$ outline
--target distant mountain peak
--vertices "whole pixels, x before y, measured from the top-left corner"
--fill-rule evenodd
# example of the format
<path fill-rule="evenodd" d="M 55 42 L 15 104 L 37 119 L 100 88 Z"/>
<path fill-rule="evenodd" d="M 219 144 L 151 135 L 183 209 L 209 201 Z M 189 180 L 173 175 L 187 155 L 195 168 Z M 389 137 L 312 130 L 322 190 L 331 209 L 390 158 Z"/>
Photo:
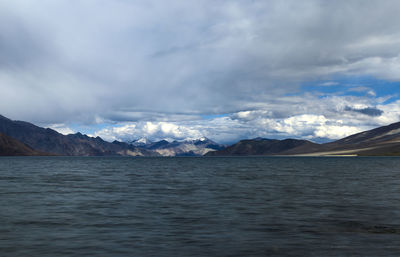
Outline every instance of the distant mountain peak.
<path fill-rule="evenodd" d="M 152 141 L 144 137 L 137 139 L 130 142 L 131 145 L 138 146 L 143 146 L 148 145 L 153 143 Z"/>
<path fill-rule="evenodd" d="M 197 139 L 193 140 L 185 140 L 181 141 L 175 140 L 171 142 L 166 140 L 162 140 L 148 144 L 139 146 L 138 147 L 154 151 L 164 156 L 200 156 L 204 154 L 209 151 L 221 150 L 224 146 L 220 145 L 205 137 Z"/>
<path fill-rule="evenodd" d="M 144 138 L 139 138 L 141 139 L 136 140 L 136 142 L 141 143 L 147 144 L 153 142 L 147 139 L 148 138 L 142 137 Z"/>

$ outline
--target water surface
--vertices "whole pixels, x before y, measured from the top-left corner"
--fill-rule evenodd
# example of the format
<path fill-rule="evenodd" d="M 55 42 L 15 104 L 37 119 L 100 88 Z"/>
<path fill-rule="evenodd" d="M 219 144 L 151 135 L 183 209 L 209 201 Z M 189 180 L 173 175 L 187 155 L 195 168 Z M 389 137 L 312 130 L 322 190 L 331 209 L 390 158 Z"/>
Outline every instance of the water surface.
<path fill-rule="evenodd" d="M 269 158 L 153 158 L 16 157 L 1 157 L 0 162 L 0 256 L 224 256 L 400 256 L 400 158 L 292 158 L 281 157 Z"/>

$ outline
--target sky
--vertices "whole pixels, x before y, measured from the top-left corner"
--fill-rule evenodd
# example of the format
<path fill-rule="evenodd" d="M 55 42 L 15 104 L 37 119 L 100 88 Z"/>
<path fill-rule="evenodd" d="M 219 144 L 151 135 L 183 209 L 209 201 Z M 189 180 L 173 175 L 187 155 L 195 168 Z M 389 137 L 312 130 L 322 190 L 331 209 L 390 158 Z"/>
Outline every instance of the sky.
<path fill-rule="evenodd" d="M 79 132 L 109 140 L 130 141 L 144 137 L 153 140 L 180 140 L 207 137 L 217 142 L 229 144 L 241 139 L 258 137 L 273 138 L 298 138 L 321 142 L 331 141 L 365 130 L 400 121 L 400 0 L 338 0 L 334 1 L 316 0 L 259 0 L 84 0 L 80 1 L 60 0 L 0 0 L 0 114 L 15 120 L 22 120 L 53 129 L 65 134 Z"/>

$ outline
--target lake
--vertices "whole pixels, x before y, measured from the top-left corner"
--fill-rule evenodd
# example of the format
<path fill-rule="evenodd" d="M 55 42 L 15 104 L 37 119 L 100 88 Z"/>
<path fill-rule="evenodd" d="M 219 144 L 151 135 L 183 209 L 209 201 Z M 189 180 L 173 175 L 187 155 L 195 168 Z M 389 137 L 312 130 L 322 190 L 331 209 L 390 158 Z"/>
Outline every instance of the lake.
<path fill-rule="evenodd" d="M 400 256 L 400 158 L 389 157 L 347 158 L 299 157 L 169 158 L 71 157 L 0 157 L 0 256 L 158 256 Z"/>

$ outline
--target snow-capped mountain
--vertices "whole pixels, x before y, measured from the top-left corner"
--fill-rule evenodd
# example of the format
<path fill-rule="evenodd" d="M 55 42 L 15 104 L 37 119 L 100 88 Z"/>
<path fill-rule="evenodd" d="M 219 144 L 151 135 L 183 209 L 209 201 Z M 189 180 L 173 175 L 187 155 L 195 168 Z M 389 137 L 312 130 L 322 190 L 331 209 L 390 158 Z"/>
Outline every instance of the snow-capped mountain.
<path fill-rule="evenodd" d="M 207 138 L 204 137 L 196 140 L 175 141 L 171 142 L 164 140 L 155 142 L 151 142 L 148 140 L 137 140 L 131 143 L 136 146 L 155 152 L 163 156 L 201 156 L 211 151 L 215 151 L 223 149 L 225 146 L 219 144 Z"/>
<path fill-rule="evenodd" d="M 130 142 L 129 143 L 129 144 L 139 147 L 141 147 L 152 144 L 153 142 L 149 140 L 146 138 L 139 138 L 141 139 L 134 140 Z"/>
<path fill-rule="evenodd" d="M 219 150 L 223 149 L 225 147 L 222 145 L 220 145 L 209 139 L 205 138 L 201 138 L 196 140 L 174 141 L 167 144 L 163 141 L 162 145 L 157 141 L 157 146 L 154 144 L 148 148 L 158 153 L 163 156 L 201 156 L 207 153 L 207 152 Z"/>

